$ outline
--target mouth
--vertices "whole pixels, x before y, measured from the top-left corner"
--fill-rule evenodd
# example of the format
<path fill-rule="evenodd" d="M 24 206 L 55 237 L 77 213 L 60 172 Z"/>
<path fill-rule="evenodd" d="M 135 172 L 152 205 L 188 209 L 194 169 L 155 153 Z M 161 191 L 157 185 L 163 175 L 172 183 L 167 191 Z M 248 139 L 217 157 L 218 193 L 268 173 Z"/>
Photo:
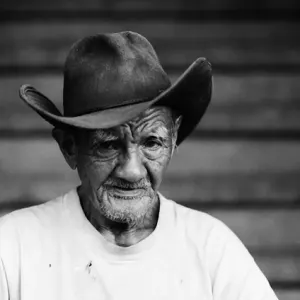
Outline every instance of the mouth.
<path fill-rule="evenodd" d="M 136 188 L 127 187 L 115 186 L 111 186 L 111 189 L 116 189 L 120 190 L 129 191 L 136 190 Z"/>
<path fill-rule="evenodd" d="M 137 188 L 123 187 L 115 186 L 111 186 L 107 188 L 107 189 L 110 194 L 121 197 L 127 197 L 136 198 L 142 196 L 145 192 L 145 188 Z"/>

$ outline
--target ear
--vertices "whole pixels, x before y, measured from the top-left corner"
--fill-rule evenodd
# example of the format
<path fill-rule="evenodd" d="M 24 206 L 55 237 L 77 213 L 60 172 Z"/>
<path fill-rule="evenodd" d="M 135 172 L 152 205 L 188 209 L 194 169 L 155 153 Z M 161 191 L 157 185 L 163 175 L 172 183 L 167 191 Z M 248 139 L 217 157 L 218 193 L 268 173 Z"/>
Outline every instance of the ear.
<path fill-rule="evenodd" d="M 77 166 L 77 149 L 74 135 L 70 132 L 69 131 L 57 128 L 52 129 L 52 135 L 58 144 L 63 155 L 66 161 L 71 168 L 71 169 L 75 170 Z"/>
<path fill-rule="evenodd" d="M 178 133 L 178 131 L 182 121 L 182 116 L 178 116 L 180 117 L 177 117 L 174 123 L 173 133 L 172 142 L 172 156 L 174 152 L 174 151 L 177 146 L 176 144 Z"/>

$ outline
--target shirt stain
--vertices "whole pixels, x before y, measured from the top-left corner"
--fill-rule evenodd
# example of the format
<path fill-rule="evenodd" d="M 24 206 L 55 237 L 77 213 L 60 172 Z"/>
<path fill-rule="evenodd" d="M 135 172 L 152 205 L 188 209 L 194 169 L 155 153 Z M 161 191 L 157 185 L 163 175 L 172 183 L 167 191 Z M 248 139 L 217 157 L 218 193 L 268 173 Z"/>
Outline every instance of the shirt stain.
<path fill-rule="evenodd" d="M 87 264 L 86 269 L 86 270 L 88 273 L 89 275 L 91 273 L 92 263 L 92 261 L 91 261 Z"/>
<path fill-rule="evenodd" d="M 86 268 L 85 268 L 88 274 L 90 275 L 93 280 L 97 279 L 96 278 L 95 274 L 93 272 L 92 268 L 93 264 L 91 260 L 86 266 Z"/>

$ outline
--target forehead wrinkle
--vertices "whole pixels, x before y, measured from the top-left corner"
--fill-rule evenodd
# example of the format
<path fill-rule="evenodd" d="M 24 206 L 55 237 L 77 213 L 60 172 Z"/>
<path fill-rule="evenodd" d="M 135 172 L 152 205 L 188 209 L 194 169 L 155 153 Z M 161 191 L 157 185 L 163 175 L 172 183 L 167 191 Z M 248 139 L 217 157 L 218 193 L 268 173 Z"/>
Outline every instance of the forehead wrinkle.
<path fill-rule="evenodd" d="M 125 123 L 118 126 L 106 129 L 100 129 L 93 131 L 89 139 L 92 144 L 100 140 L 104 140 L 108 141 L 117 139 L 123 136 L 123 128 L 127 132 L 133 137 L 135 132 L 142 132 L 153 133 L 163 137 L 167 136 L 169 132 L 168 122 L 171 121 L 170 116 L 167 111 L 163 109 L 158 107 L 154 107 L 149 109 L 139 116 Z"/>
<path fill-rule="evenodd" d="M 143 132 L 152 133 L 158 133 L 156 134 L 163 133 L 168 133 L 168 129 L 167 125 L 165 121 L 160 119 L 156 119 L 158 120 L 154 120 L 154 122 L 147 122 L 143 124 L 139 125 L 141 126 L 140 130 Z"/>
<path fill-rule="evenodd" d="M 154 107 L 149 109 L 143 114 L 128 122 L 128 124 L 133 132 L 138 130 L 142 132 L 148 129 L 146 128 L 150 126 L 150 129 L 154 127 L 163 126 L 167 131 L 168 127 L 168 122 L 172 120 L 166 110 L 163 109 L 158 107 Z"/>

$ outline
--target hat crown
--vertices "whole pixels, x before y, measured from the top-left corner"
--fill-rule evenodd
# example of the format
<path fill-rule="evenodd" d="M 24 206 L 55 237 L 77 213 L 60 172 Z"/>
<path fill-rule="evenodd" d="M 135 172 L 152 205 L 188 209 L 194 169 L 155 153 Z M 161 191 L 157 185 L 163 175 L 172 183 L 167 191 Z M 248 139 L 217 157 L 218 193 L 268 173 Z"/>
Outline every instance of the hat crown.
<path fill-rule="evenodd" d="M 63 103 L 65 116 L 77 116 L 92 112 L 125 105 L 151 100 L 171 85 L 170 81 L 160 64 L 157 56 L 153 48 L 146 38 L 135 32 L 125 32 L 106 34 L 100 34 L 84 38 L 75 43 L 72 47 L 66 60 L 64 72 L 64 82 Z"/>

